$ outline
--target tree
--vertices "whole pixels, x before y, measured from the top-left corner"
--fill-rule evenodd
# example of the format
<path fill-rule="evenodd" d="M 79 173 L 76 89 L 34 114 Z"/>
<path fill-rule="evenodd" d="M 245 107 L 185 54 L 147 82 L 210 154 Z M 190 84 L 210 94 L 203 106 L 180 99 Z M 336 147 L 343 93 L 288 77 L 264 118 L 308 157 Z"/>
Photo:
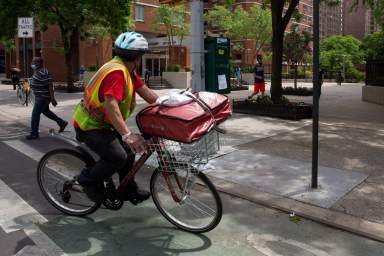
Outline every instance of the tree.
<path fill-rule="evenodd" d="M 335 73 L 341 71 L 345 69 L 346 77 L 361 79 L 362 74 L 355 68 L 355 65 L 364 63 L 364 53 L 361 49 L 361 42 L 357 39 L 352 36 L 332 36 L 322 40 L 320 46 L 320 66 L 326 70 L 330 77 L 333 77 Z"/>
<path fill-rule="evenodd" d="M 11 50 L 15 48 L 15 43 L 14 39 L 17 31 L 16 32 L 18 17 L 22 17 L 29 16 L 33 7 L 33 1 L 27 0 L 14 1 L 10 0 L 0 0 L 0 18 L 1 22 L 0 37 L 0 42 L 4 45 L 7 50 Z"/>
<path fill-rule="evenodd" d="M 384 1 L 382 0 L 354 0 L 351 7 L 351 11 L 356 9 L 361 4 L 365 5 L 366 6 L 371 9 L 373 16 L 375 20 L 381 29 L 384 30 Z"/>
<path fill-rule="evenodd" d="M 214 28 L 222 30 L 224 35 L 232 39 L 232 41 L 240 41 L 246 39 L 254 40 L 256 52 L 261 51 L 266 45 L 270 44 L 272 33 L 271 14 L 269 10 L 264 9 L 257 5 L 252 6 L 249 10 L 245 10 L 241 7 L 236 7 L 233 11 L 231 6 L 216 6 L 208 12 L 205 16 L 206 21 Z M 234 48 L 242 49 L 242 47 L 237 44 Z"/>
<path fill-rule="evenodd" d="M 375 59 L 384 59 L 384 32 L 376 32 L 366 36 L 363 40 L 362 44 L 362 48 L 366 54 L 366 58 Z"/>
<path fill-rule="evenodd" d="M 288 25 L 290 21 L 294 14 L 298 12 L 297 7 L 299 3 L 299 0 L 264 0 L 263 5 L 271 7 L 272 17 L 272 26 L 273 30 L 272 39 L 272 50 L 273 54 L 272 59 L 272 68 L 271 91 L 271 98 L 274 103 L 278 103 L 281 101 L 282 91 L 282 72 L 283 50 L 284 35 Z M 324 0 L 330 5 L 340 4 L 340 1 L 338 0 Z"/>
<path fill-rule="evenodd" d="M 71 91 L 73 87 L 73 63 L 78 66 L 74 57 L 78 49 L 79 36 L 85 35 L 90 26 L 98 25 L 104 27 L 108 32 L 116 34 L 121 31 L 125 31 L 129 22 L 129 16 L 131 8 L 131 1 L 112 0 L 108 1 L 98 0 L 68 0 L 64 1 L 58 0 L 34 0 L 35 14 L 43 31 L 50 25 L 58 25 L 61 32 L 61 37 L 63 45 L 66 65 L 67 69 L 67 76 L 68 90 Z"/>
<path fill-rule="evenodd" d="M 175 42 L 174 38 L 179 36 L 179 44 L 181 47 L 184 37 L 190 34 L 190 26 L 187 21 L 187 13 L 185 9 L 184 5 L 178 5 L 174 6 L 166 5 L 160 5 L 157 9 L 155 19 L 152 25 L 155 30 L 160 30 L 164 29 L 168 39 L 168 46 L 174 46 Z"/>
<path fill-rule="evenodd" d="M 79 37 L 86 37 L 91 26 L 100 26 L 110 33 L 115 34 L 122 31 L 125 31 L 129 22 L 129 16 L 131 8 L 131 1 L 113 0 L 108 1 L 98 0 L 24 0 L 18 1 L 2 0 L 1 5 L 7 9 L 0 12 L 0 17 L 2 21 L 9 18 L 13 20 L 5 24 L 7 33 L 2 38 L 12 39 L 15 35 L 17 22 L 13 18 L 20 16 L 28 16 L 33 15 L 43 31 L 47 29 L 49 25 L 59 25 L 67 70 L 67 82 L 69 91 L 73 90 L 73 63 L 78 66 L 78 60 L 74 59 L 75 53 L 78 52 Z"/>
<path fill-rule="evenodd" d="M 312 40 L 311 34 L 307 31 L 303 31 L 299 32 L 296 25 L 292 27 L 292 31 L 285 36 L 284 41 L 284 46 L 283 57 L 287 62 L 290 66 L 294 68 L 295 75 L 294 78 L 294 87 L 297 88 L 297 80 L 298 70 L 299 64 L 303 63 L 305 59 L 306 55 L 307 55 L 311 52 L 310 43 Z"/>

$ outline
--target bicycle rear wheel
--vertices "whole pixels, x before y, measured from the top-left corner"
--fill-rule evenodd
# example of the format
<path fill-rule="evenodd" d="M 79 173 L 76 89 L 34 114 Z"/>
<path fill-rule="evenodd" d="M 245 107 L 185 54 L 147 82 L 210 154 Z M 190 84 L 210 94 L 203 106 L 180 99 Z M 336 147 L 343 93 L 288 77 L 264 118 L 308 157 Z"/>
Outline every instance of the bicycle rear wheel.
<path fill-rule="evenodd" d="M 26 100 L 26 94 L 25 94 L 23 89 L 19 87 L 18 87 L 16 92 L 17 96 L 17 98 L 20 104 L 23 105 L 25 104 Z"/>
<path fill-rule="evenodd" d="M 92 166 L 94 163 L 86 158 L 83 154 L 75 150 L 69 149 L 56 149 L 45 154 L 39 162 L 37 169 L 37 178 L 40 189 L 47 200 L 57 209 L 67 214 L 77 216 L 82 216 L 90 214 L 97 210 L 100 207 L 101 203 L 96 203 L 90 200 L 82 190 L 81 186 L 77 184 L 74 178 L 86 167 Z"/>
<path fill-rule="evenodd" d="M 167 172 L 156 169 L 151 178 L 151 191 L 153 200 L 157 208 L 164 217 L 170 222 L 179 228 L 186 231 L 194 233 L 200 233 L 210 231 L 218 225 L 222 217 L 222 202 L 216 189 L 209 179 L 202 173 L 195 170 L 189 166 L 188 170 L 184 169 L 174 170 Z"/>
<path fill-rule="evenodd" d="M 28 92 L 28 102 L 32 105 L 34 105 L 35 100 L 35 96 L 34 95 L 33 90 L 29 89 Z"/>

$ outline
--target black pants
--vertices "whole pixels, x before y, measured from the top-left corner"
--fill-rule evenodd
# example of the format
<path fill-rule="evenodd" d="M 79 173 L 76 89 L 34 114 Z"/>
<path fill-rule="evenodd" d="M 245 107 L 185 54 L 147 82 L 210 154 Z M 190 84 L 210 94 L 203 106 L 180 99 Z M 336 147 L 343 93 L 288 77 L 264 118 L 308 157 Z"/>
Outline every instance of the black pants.
<path fill-rule="evenodd" d="M 116 172 L 118 172 L 120 180 L 121 181 L 131 169 L 135 160 L 135 156 L 129 148 L 122 142 L 121 137 L 117 132 L 105 129 L 101 130 L 97 130 L 83 131 L 79 129 L 76 129 L 76 139 L 81 142 L 85 143 L 91 150 L 98 154 L 100 158 L 91 169 L 85 169 L 78 178 L 78 181 L 82 184 L 95 185 L 101 183 L 112 176 Z"/>
<path fill-rule="evenodd" d="M 64 120 L 60 118 L 49 109 L 50 99 L 35 98 L 35 100 L 32 112 L 31 125 L 31 130 L 30 134 L 34 136 L 40 135 L 39 134 L 39 128 L 40 118 L 41 114 L 43 114 L 48 118 L 56 122 L 59 127 L 61 127 L 65 122 Z"/>

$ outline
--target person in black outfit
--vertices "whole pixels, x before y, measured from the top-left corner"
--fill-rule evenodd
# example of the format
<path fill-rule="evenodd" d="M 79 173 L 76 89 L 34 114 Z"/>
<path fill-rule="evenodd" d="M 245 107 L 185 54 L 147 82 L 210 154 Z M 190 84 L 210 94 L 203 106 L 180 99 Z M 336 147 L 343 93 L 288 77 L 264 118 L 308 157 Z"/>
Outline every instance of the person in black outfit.
<path fill-rule="evenodd" d="M 57 102 L 54 96 L 53 85 L 51 77 L 48 71 L 43 64 L 43 59 L 39 57 L 35 57 L 32 61 L 32 65 L 31 66 L 34 72 L 31 82 L 32 89 L 34 93 L 35 97 L 35 101 L 32 113 L 31 124 L 31 128 L 30 135 L 26 136 L 26 139 L 30 140 L 39 138 L 39 129 L 40 117 L 41 113 L 50 119 L 55 121 L 59 127 L 59 132 L 63 132 L 68 123 L 68 122 L 60 118 L 49 109 L 49 105 L 51 102 L 54 107 L 57 106 Z"/>
<path fill-rule="evenodd" d="M 16 68 L 12 68 L 11 71 L 11 78 L 13 86 L 13 89 L 16 90 L 16 86 L 20 83 L 20 70 Z"/>

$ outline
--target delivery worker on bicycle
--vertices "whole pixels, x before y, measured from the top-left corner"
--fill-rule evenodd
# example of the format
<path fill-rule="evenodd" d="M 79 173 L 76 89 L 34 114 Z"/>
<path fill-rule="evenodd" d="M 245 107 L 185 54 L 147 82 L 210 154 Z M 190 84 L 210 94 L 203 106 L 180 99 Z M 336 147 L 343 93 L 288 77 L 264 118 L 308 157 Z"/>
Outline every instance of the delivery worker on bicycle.
<path fill-rule="evenodd" d="M 146 149 L 145 140 L 138 134 L 132 133 L 126 123 L 127 118 L 133 113 L 135 106 L 135 95 L 136 91 L 147 103 L 154 103 L 159 96 L 146 86 L 135 70 L 142 57 L 148 50 L 148 42 L 141 34 L 134 32 L 126 32 L 119 35 L 114 44 L 114 51 L 115 57 L 100 68 L 86 86 L 81 100 L 74 112 L 74 124 L 77 140 L 84 143 L 92 150 L 98 154 L 100 158 L 92 168 L 84 169 L 77 179 L 78 183 L 83 187 L 85 192 L 90 199 L 96 202 L 103 201 L 103 182 L 118 171 L 120 182 L 131 169 L 135 158 L 135 153 L 143 153 Z M 123 194 L 119 195 L 122 200 L 127 200 L 133 203 L 140 202 L 149 198 L 150 192 L 139 189 L 134 179 Z"/>

